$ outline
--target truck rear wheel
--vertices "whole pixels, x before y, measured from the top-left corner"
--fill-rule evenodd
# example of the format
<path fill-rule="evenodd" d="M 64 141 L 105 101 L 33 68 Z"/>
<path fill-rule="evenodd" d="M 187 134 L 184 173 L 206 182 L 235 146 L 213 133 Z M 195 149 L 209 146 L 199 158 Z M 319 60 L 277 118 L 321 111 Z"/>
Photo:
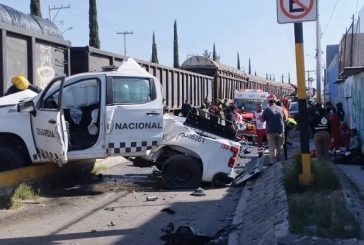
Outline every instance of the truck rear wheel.
<path fill-rule="evenodd" d="M 13 149 L 9 147 L 4 146 L 0 146 L 0 171 L 4 171 L 12 169 L 19 168 L 23 166 L 25 166 L 25 162 L 24 157 L 20 155 L 21 154 L 17 152 Z"/>
<path fill-rule="evenodd" d="M 171 157 L 165 162 L 165 166 L 163 172 L 163 177 L 168 189 L 169 188 L 185 189 L 188 188 L 197 188 L 201 182 L 202 176 L 202 171 L 200 165 L 197 160 L 188 156 L 184 155 L 176 155 Z"/>

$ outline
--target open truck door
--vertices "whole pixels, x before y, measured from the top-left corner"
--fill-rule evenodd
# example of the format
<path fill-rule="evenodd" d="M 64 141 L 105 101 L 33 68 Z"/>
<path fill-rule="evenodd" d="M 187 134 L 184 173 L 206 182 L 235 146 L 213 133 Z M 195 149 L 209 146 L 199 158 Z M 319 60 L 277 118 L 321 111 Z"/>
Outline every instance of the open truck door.
<path fill-rule="evenodd" d="M 67 126 L 64 117 L 62 106 L 62 95 L 65 76 L 60 76 L 51 81 L 41 95 L 32 101 L 26 102 L 17 110 L 25 111 L 30 108 L 32 128 L 34 140 L 38 155 L 41 158 L 46 159 L 59 165 L 60 166 L 67 163 L 68 139 Z"/>

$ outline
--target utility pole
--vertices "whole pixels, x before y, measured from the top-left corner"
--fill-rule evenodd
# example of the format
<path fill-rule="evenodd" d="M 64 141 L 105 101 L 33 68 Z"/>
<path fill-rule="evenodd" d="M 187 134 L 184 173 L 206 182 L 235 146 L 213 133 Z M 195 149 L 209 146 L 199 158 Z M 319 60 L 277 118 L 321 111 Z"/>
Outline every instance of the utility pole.
<path fill-rule="evenodd" d="M 54 21 L 56 18 L 60 10 L 68 8 L 70 8 L 70 4 L 69 4 L 65 6 L 61 4 L 61 6 L 55 6 L 51 7 L 50 5 L 48 6 L 49 16 L 49 20 L 53 22 L 54 22 Z M 56 14 L 55 15 L 53 19 L 52 17 L 52 12 L 53 10 L 57 10 Z"/>
<path fill-rule="evenodd" d="M 317 100 L 316 102 L 320 104 L 322 103 L 321 96 L 321 34 L 319 18 L 320 17 L 319 12 L 319 2 L 318 0 L 317 7 L 317 11 L 316 30 L 316 44 L 317 48 L 316 53 L 317 51 L 316 58 L 316 78 Z"/>
<path fill-rule="evenodd" d="M 120 34 L 124 35 L 124 56 L 126 56 L 126 35 L 131 34 L 135 34 L 131 31 L 125 31 L 123 32 L 118 32 L 115 34 Z"/>
<path fill-rule="evenodd" d="M 310 73 L 312 72 L 316 72 L 316 70 L 308 70 L 304 71 L 307 72 L 307 88 L 310 93 L 311 91 L 313 79 L 314 78 L 310 77 Z"/>

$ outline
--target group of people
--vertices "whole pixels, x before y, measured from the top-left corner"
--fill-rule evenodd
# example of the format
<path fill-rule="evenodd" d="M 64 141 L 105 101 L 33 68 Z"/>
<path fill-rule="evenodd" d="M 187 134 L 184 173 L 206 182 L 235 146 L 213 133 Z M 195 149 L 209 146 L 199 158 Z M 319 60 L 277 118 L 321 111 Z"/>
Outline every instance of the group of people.
<path fill-rule="evenodd" d="M 317 106 L 318 109 L 315 117 L 311 125 L 311 129 L 314 133 L 314 140 L 317 160 L 328 160 L 330 151 L 335 155 L 337 153 L 343 156 L 343 161 L 349 161 L 356 156 L 360 156 L 360 143 L 357 128 L 350 129 L 345 121 L 345 114 L 342 103 L 337 103 L 335 107 L 331 102 L 326 102 L 325 107 Z"/>

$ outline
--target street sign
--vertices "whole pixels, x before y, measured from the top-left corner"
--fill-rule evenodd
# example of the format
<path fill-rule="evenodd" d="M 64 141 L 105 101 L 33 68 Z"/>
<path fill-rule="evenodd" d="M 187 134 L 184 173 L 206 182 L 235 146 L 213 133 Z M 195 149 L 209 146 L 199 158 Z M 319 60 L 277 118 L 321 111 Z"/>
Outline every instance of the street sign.
<path fill-rule="evenodd" d="M 317 18 L 317 0 L 277 0 L 277 20 L 279 24 L 290 23 L 302 22 L 309 21 L 315 21 Z"/>

